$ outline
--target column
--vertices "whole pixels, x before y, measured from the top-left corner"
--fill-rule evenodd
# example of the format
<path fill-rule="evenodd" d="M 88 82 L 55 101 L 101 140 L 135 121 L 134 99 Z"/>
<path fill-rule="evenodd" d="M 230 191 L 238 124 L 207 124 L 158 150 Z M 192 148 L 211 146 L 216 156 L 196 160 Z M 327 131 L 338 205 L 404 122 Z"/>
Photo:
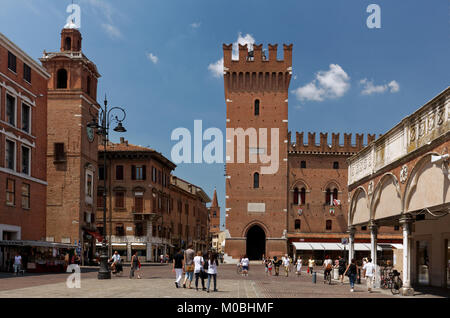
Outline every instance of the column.
<path fill-rule="evenodd" d="M 370 231 L 371 239 L 371 254 L 372 262 L 375 266 L 377 263 L 377 226 L 374 221 L 370 221 L 368 226 Z"/>
<path fill-rule="evenodd" d="M 375 269 L 374 284 L 374 288 L 379 288 L 380 286 L 380 275 L 379 268 L 377 264 L 377 231 L 378 227 L 375 222 L 372 219 L 369 223 L 369 227 L 371 236 L 371 254 L 372 264 L 374 264 Z"/>
<path fill-rule="evenodd" d="M 347 232 L 349 235 L 349 249 L 348 260 L 348 264 L 350 264 L 352 259 L 354 258 L 354 238 L 356 230 L 357 229 L 353 226 L 349 227 Z"/>
<path fill-rule="evenodd" d="M 129 262 L 131 261 L 132 253 L 132 248 L 131 243 L 127 243 L 127 261 Z"/>
<path fill-rule="evenodd" d="M 400 293 L 404 296 L 410 296 L 414 295 L 414 290 L 411 286 L 410 271 L 410 261 L 411 261 L 409 236 L 411 235 L 411 227 L 413 219 L 410 214 L 405 214 L 399 221 L 402 226 L 403 234 L 403 275 L 402 279 L 403 283 L 403 286 Z"/>
<path fill-rule="evenodd" d="M 152 245 L 153 239 L 153 235 L 152 231 L 153 227 L 153 222 L 149 221 L 147 221 L 147 254 L 146 258 L 149 262 L 153 261 L 153 243 Z"/>

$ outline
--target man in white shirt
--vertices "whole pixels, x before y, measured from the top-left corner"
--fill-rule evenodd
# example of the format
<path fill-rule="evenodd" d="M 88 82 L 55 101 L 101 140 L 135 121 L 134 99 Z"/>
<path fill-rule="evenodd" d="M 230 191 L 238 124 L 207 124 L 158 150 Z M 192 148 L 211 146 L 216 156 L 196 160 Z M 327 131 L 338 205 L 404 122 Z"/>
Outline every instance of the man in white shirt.
<path fill-rule="evenodd" d="M 290 260 L 288 256 L 286 254 L 285 257 L 283 259 L 283 264 L 285 268 L 285 276 L 288 277 L 288 274 L 290 266 Z"/>
<path fill-rule="evenodd" d="M 115 273 L 117 264 L 120 260 L 120 255 L 117 250 L 116 252 L 115 250 L 115 252 L 110 261 L 112 261 L 112 266 L 111 266 L 113 271 L 114 271 Z"/>
<path fill-rule="evenodd" d="M 22 259 L 19 253 L 16 253 L 16 255 L 14 259 L 14 263 L 13 265 L 16 276 L 18 276 L 20 269 L 21 271 Z"/>
<path fill-rule="evenodd" d="M 374 276 L 375 272 L 375 267 L 373 263 L 372 265 L 372 259 L 370 258 L 369 257 L 367 263 L 363 266 L 363 270 L 365 274 L 366 282 L 369 293 L 371 293 L 372 292 Z"/>

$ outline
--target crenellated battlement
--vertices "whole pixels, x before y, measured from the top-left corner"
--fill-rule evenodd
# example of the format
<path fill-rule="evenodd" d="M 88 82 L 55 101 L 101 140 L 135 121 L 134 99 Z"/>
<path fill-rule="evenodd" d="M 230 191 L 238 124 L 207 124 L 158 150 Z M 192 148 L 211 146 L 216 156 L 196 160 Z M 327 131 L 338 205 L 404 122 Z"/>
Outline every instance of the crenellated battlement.
<path fill-rule="evenodd" d="M 233 44 L 223 44 L 224 60 L 224 77 L 225 87 L 227 91 L 288 91 L 290 81 L 292 74 L 292 44 L 289 45 L 283 44 L 284 53 L 283 60 L 278 60 L 277 56 L 278 44 L 268 44 L 268 58 L 263 51 L 262 44 L 253 44 L 253 50 L 249 51 L 247 44 L 245 45 L 238 44 L 239 56 L 239 60 L 233 60 L 232 57 Z"/>
<path fill-rule="evenodd" d="M 316 133 L 308 132 L 308 137 L 306 145 L 305 143 L 304 132 L 296 132 L 295 140 L 291 141 L 291 131 L 288 134 L 288 146 L 289 152 L 300 152 L 329 153 L 356 153 L 376 139 L 375 134 L 367 134 L 366 139 L 366 143 L 364 143 L 364 134 L 356 134 L 355 138 L 355 142 L 353 142 L 351 132 L 350 134 L 344 133 L 343 144 L 340 143 L 340 133 L 331 133 L 331 143 L 328 142 L 328 133 L 324 133 L 320 132 L 319 142 L 317 143 Z"/>

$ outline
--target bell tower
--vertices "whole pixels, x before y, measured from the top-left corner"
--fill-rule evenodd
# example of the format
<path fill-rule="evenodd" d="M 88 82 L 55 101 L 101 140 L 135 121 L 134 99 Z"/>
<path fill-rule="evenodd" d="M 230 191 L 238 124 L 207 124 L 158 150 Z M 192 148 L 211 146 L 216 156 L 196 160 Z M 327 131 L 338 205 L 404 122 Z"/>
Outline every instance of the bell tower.
<path fill-rule="evenodd" d="M 262 255 L 279 257 L 285 254 L 287 250 L 286 234 L 287 230 L 287 194 L 288 114 L 288 92 L 292 71 L 292 45 L 284 45 L 284 60 L 277 60 L 277 44 L 269 46 L 269 57 L 262 50 L 262 45 L 253 45 L 253 49 L 249 51 L 247 45 L 239 45 L 239 60 L 232 60 L 232 45 L 224 45 L 224 84 L 227 113 L 226 124 L 227 129 L 226 184 L 226 227 L 231 237 L 227 238 L 224 252 L 235 259 L 245 254 L 251 259 L 261 259 Z"/>
<path fill-rule="evenodd" d="M 61 46 L 59 52 L 45 52 L 40 60 L 51 76 L 48 82 L 48 117 L 47 178 L 48 182 L 47 193 L 47 221 L 46 228 L 48 241 L 76 244 L 81 248 L 81 259 L 86 262 L 86 257 L 92 258 L 95 252 L 95 219 L 98 173 L 97 169 L 98 151 L 98 141 L 97 136 L 91 128 L 87 127 L 87 123 L 91 121 L 93 116 L 97 118 L 99 106 L 96 100 L 98 79 L 100 75 L 95 64 L 82 53 L 82 37 L 80 31 L 71 23 L 61 31 Z"/>

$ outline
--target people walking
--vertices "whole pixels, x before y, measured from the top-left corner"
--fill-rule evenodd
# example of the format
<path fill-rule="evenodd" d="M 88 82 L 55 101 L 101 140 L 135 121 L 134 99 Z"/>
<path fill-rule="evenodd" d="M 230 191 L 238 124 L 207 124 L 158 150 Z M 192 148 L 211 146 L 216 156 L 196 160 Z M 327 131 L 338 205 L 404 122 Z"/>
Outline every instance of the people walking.
<path fill-rule="evenodd" d="M 140 264 L 137 250 L 133 255 L 131 261 L 131 266 L 129 278 L 132 279 L 134 276 L 135 271 L 138 271 L 139 269 Z M 139 274 L 137 276 L 139 280 L 141 278 Z"/>
<path fill-rule="evenodd" d="M 308 270 L 311 275 L 313 274 L 313 272 L 315 264 L 315 261 L 311 256 L 308 261 Z"/>
<path fill-rule="evenodd" d="M 327 279 L 327 275 L 331 275 L 332 267 L 333 269 L 332 261 L 327 255 L 323 263 L 324 273 L 324 281 L 328 280 Z"/>
<path fill-rule="evenodd" d="M 208 274 L 207 291 L 209 294 L 210 290 L 210 286 L 211 280 L 213 280 L 214 286 L 213 292 L 214 291 L 215 292 L 219 291 L 217 289 L 217 272 L 218 262 L 216 253 L 212 252 L 210 252 L 208 262 Z"/>
<path fill-rule="evenodd" d="M 188 288 L 191 289 L 191 284 L 193 279 L 194 271 L 194 264 L 193 260 L 195 256 L 195 251 L 193 250 L 193 246 L 194 245 L 190 244 L 184 254 L 184 262 L 185 278 L 183 284 L 183 288 L 186 288 L 186 282 L 189 281 Z"/>
<path fill-rule="evenodd" d="M 272 276 L 273 262 L 270 258 L 267 259 L 268 263 L 267 265 L 268 269 L 269 275 Z"/>
<path fill-rule="evenodd" d="M 14 270 L 14 274 L 15 273 L 17 277 L 18 276 L 22 266 L 22 258 L 18 251 L 15 256 L 13 266 Z"/>
<path fill-rule="evenodd" d="M 182 278 L 184 263 L 184 257 L 182 251 L 182 249 L 180 248 L 177 253 L 174 257 L 173 262 L 173 272 L 177 273 L 176 274 L 176 278 L 175 283 L 176 288 L 178 288 Z"/>
<path fill-rule="evenodd" d="M 301 257 L 299 255 L 298 258 L 295 265 L 296 265 L 296 273 L 297 275 L 301 275 L 302 261 Z"/>
<path fill-rule="evenodd" d="M 269 271 L 268 269 L 270 260 L 267 258 L 265 258 L 264 262 L 263 262 L 265 266 L 265 275 L 267 276 L 269 275 Z"/>
<path fill-rule="evenodd" d="M 348 273 L 350 284 L 351 289 L 349 290 L 352 292 L 354 292 L 354 285 L 357 278 L 359 278 L 358 274 L 358 267 L 355 259 L 352 259 L 350 264 L 349 264 L 344 272 L 344 276 Z"/>
<path fill-rule="evenodd" d="M 244 256 L 241 260 L 242 272 L 242 276 L 248 276 L 249 264 L 249 260 L 247 256 L 248 255 L 244 255 Z"/>
<path fill-rule="evenodd" d="M 344 280 L 345 276 L 344 274 L 346 270 L 346 262 L 344 258 L 342 258 L 339 254 L 338 263 L 338 271 L 341 282 L 341 286 L 342 285 L 344 284 Z"/>
<path fill-rule="evenodd" d="M 201 250 L 200 252 L 199 250 L 197 253 L 197 256 L 194 257 L 194 265 L 195 285 L 197 292 L 198 290 L 198 282 L 199 278 L 201 279 L 202 289 L 203 290 L 205 290 L 205 285 L 203 271 L 204 271 L 203 267 L 205 262 L 204 261 Z"/>
<path fill-rule="evenodd" d="M 273 262 L 275 269 L 275 276 L 279 276 L 279 267 L 280 267 L 282 263 L 283 262 L 276 257 L 278 256 L 274 256 L 273 261 Z"/>
<path fill-rule="evenodd" d="M 363 267 L 364 274 L 366 281 L 368 292 L 370 293 L 372 292 L 374 276 L 375 272 L 375 267 L 372 263 L 372 259 L 368 257 L 367 262 Z"/>
<path fill-rule="evenodd" d="M 289 273 L 290 267 L 290 259 L 287 254 L 286 254 L 283 260 L 283 263 L 285 271 L 285 275 L 287 278 Z"/>

